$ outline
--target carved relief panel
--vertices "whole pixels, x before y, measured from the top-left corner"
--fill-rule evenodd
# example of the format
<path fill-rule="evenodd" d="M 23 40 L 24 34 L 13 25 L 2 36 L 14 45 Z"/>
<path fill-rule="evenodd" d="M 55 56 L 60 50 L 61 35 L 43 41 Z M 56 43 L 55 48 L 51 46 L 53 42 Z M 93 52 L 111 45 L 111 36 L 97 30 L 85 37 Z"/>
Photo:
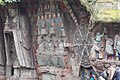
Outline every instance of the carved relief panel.
<path fill-rule="evenodd" d="M 62 17 L 62 13 L 60 13 L 58 8 L 57 6 L 59 5 L 53 5 L 56 6 L 52 9 L 58 9 L 55 12 L 51 13 L 50 10 L 49 4 L 45 4 L 45 6 L 42 6 L 42 10 L 40 6 L 39 8 L 40 8 L 38 12 L 40 13 L 37 16 L 37 20 L 36 25 L 38 34 L 37 32 L 37 41 L 38 47 L 36 51 L 36 54 L 38 65 L 46 66 L 50 66 L 63 67 L 64 65 L 63 57 L 62 57 L 64 53 L 64 48 L 65 38 L 65 34 L 63 22 Z"/>
<path fill-rule="evenodd" d="M 90 52 L 92 45 L 92 38 L 90 33 L 88 29 L 89 29 L 89 25 L 87 24 L 83 25 L 79 25 L 79 27 L 78 27 L 74 36 L 75 51 L 75 55 L 78 57 L 78 61 L 80 61 L 81 62 L 83 66 L 87 67 L 90 66 L 90 63 L 89 60 L 90 62 L 89 58 Z"/>

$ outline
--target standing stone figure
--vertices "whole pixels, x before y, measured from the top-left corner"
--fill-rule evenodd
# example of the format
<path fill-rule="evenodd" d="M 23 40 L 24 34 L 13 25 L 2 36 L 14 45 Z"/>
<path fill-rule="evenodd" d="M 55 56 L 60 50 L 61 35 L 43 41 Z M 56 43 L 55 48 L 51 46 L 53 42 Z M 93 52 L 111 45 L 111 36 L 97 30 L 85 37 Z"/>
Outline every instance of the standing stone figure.
<path fill-rule="evenodd" d="M 55 51 L 54 43 L 53 40 L 49 40 L 49 45 L 48 43 L 50 51 L 53 51 L 51 52 Z"/>
<path fill-rule="evenodd" d="M 58 50 L 59 54 L 65 54 L 63 53 L 64 51 L 64 42 L 62 40 L 58 39 L 58 48 L 59 46 Z"/>
<path fill-rule="evenodd" d="M 105 33 L 101 34 L 98 32 L 97 31 L 95 38 L 96 43 L 97 41 L 99 48 L 100 46 L 100 44 L 102 40 L 102 36 L 103 38 L 104 34 Z"/>
<path fill-rule="evenodd" d="M 72 75 L 75 75 L 76 71 L 76 67 L 77 63 L 75 58 L 75 54 L 72 54 L 72 57 L 70 58 L 70 62 L 72 70 Z"/>
<path fill-rule="evenodd" d="M 39 24 L 41 28 L 44 28 L 45 26 L 45 17 L 42 15 L 41 14 L 40 24 Z"/>
<path fill-rule="evenodd" d="M 37 18 L 37 22 L 36 25 L 38 28 L 38 35 L 41 35 L 41 21 L 40 23 L 41 19 L 39 15 Z"/>
<path fill-rule="evenodd" d="M 21 78 L 25 80 L 29 78 L 31 79 L 35 79 L 36 77 L 35 67 L 33 62 L 33 58 L 31 44 L 32 46 L 31 41 L 30 29 L 29 21 L 28 17 L 25 15 L 23 11 L 18 11 L 21 9 L 17 10 L 19 9 L 9 9 L 10 16 L 12 17 L 12 24 L 13 28 L 12 29 L 13 37 L 15 45 L 16 54 L 17 56 L 17 60 L 15 60 L 15 63 L 13 65 L 13 78 L 19 77 L 21 80 Z M 13 80 L 15 79 L 10 79 Z"/>
<path fill-rule="evenodd" d="M 94 43 L 91 49 L 90 54 L 90 58 L 89 56 L 90 60 L 97 59 L 98 59 L 99 55 L 98 57 L 100 49 L 100 48 L 96 42 L 95 40 Z"/>
<path fill-rule="evenodd" d="M 114 40 L 114 47 L 116 54 L 116 59 L 117 57 L 119 61 L 120 57 L 120 35 L 118 34 L 116 34 Z"/>
<path fill-rule="evenodd" d="M 14 19 L 12 19 L 13 29 L 13 35 L 15 43 L 15 47 L 18 60 L 20 66 L 23 67 L 29 68 L 33 67 L 33 59 L 32 61 L 33 57 L 32 59 L 31 48 L 31 43 L 30 39 L 31 41 L 30 32 L 29 26 L 30 27 L 28 18 L 27 16 L 22 14 L 17 14 L 19 13 L 18 9 L 9 9 L 10 16 Z"/>
<path fill-rule="evenodd" d="M 50 16 L 45 15 L 46 21 L 46 25 L 48 30 L 50 30 L 52 21 L 51 16 L 51 14 L 48 15 Z"/>
<path fill-rule="evenodd" d="M 61 35 L 61 27 L 62 17 L 61 19 L 59 12 L 56 17 L 55 13 L 54 16 L 53 14 L 54 20 L 56 31 L 57 38 L 58 37 L 62 36 Z"/>
<path fill-rule="evenodd" d="M 37 41 L 39 45 L 37 51 L 38 54 L 40 54 L 45 51 L 43 40 L 40 35 L 39 37 L 38 35 L 38 40 Z"/>
<path fill-rule="evenodd" d="M 114 57 L 113 44 L 113 40 L 110 38 L 109 37 L 106 41 L 106 48 L 105 51 L 106 49 L 106 54 L 107 56 L 106 55 L 107 59 L 113 59 Z"/>

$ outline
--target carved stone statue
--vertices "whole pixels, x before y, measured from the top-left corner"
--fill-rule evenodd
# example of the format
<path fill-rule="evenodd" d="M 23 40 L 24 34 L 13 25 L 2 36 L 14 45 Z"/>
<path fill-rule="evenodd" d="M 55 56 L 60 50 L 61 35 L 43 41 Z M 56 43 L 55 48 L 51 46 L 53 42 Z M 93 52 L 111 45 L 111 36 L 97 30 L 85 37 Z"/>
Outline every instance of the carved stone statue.
<path fill-rule="evenodd" d="M 61 54 L 62 53 L 63 55 L 64 49 L 64 42 L 63 41 L 59 39 L 58 42 L 59 47 L 58 50 L 60 53 Z"/>
<path fill-rule="evenodd" d="M 116 57 L 117 61 L 118 60 L 120 59 L 120 35 L 118 34 L 116 34 L 114 40 L 114 46 Z"/>
<path fill-rule="evenodd" d="M 45 16 L 46 20 L 46 25 L 48 29 L 49 30 L 50 30 L 52 21 L 51 16 L 51 14 L 49 14 L 48 18 L 46 14 L 46 18 Z"/>
<path fill-rule="evenodd" d="M 15 47 L 18 60 L 20 66 L 23 67 L 32 68 L 33 66 L 33 59 L 32 61 L 33 57 L 32 59 L 31 46 L 31 42 L 30 31 L 29 26 L 30 28 L 29 21 L 29 20 L 27 16 L 26 16 L 22 14 L 17 14 L 19 13 L 18 10 L 19 9 L 9 9 L 10 16 L 13 18 L 12 21 L 13 27 L 14 25 L 13 30 L 13 35 L 15 43 Z"/>
<path fill-rule="evenodd" d="M 106 55 L 105 54 L 105 42 L 101 42 L 100 46 L 99 59 L 105 59 Z"/>
<path fill-rule="evenodd" d="M 100 43 L 102 40 L 103 35 L 104 37 L 104 33 L 102 34 L 100 34 L 98 31 L 95 37 L 95 41 L 99 44 L 98 45 L 100 48 Z"/>
<path fill-rule="evenodd" d="M 55 51 L 56 53 L 54 54 L 58 54 L 59 47 L 59 43 L 57 38 L 52 39 L 54 40 Z"/>
<path fill-rule="evenodd" d="M 106 50 L 105 48 L 106 51 L 107 59 L 113 59 L 114 55 L 113 46 L 113 40 L 111 38 L 107 38 L 106 43 Z"/>
<path fill-rule="evenodd" d="M 65 31 L 64 27 L 62 27 L 61 34 L 62 37 L 65 37 Z"/>
<path fill-rule="evenodd" d="M 43 36 L 48 34 L 47 26 L 46 23 L 46 19 L 45 21 L 46 17 L 44 19 L 44 16 L 42 14 L 40 21 L 40 23 L 41 27 L 37 27 L 40 29 L 41 33 L 42 36 L 43 34 Z"/>
<path fill-rule="evenodd" d="M 58 37 L 61 36 L 61 24 L 62 20 L 59 13 L 58 12 L 57 17 L 54 13 L 54 19 L 56 30 L 56 34 Z"/>
<path fill-rule="evenodd" d="M 49 36 L 44 36 L 44 45 L 45 51 L 49 51 L 50 50 L 49 45 Z"/>
<path fill-rule="evenodd" d="M 92 60 L 93 59 L 98 59 L 98 55 L 100 50 L 100 46 L 99 48 L 98 43 L 97 44 L 95 40 L 94 43 L 91 49 L 90 53 L 90 57 L 88 57 Z"/>
<path fill-rule="evenodd" d="M 41 20 L 40 21 L 42 29 L 44 26 L 45 28 L 45 19 L 43 15 L 41 15 Z"/>
<path fill-rule="evenodd" d="M 4 29 L 7 30 L 5 29 L 10 29 L 11 27 L 11 22 L 8 16 L 6 18 L 5 25 Z"/>
<path fill-rule="evenodd" d="M 36 26 L 38 27 L 38 35 L 42 34 L 41 33 L 41 20 L 39 15 L 37 18 L 37 22 Z"/>
<path fill-rule="evenodd" d="M 118 34 L 116 34 L 114 40 L 114 49 L 116 49 L 120 54 L 120 35 Z"/>
<path fill-rule="evenodd" d="M 99 31 L 96 35 L 95 40 L 98 42 L 100 42 L 102 38 L 102 36 L 105 34 L 100 34 Z"/>
<path fill-rule="evenodd" d="M 50 31 L 49 32 L 51 36 L 54 35 L 55 35 L 55 27 L 54 18 L 51 18 L 51 24 L 50 22 L 51 26 Z"/>
<path fill-rule="evenodd" d="M 75 54 L 72 54 L 72 57 L 70 58 L 70 62 L 72 70 L 72 74 L 75 75 L 76 71 L 76 68 L 77 62 L 75 58 Z"/>
<path fill-rule="evenodd" d="M 53 40 L 50 40 L 49 43 L 49 47 L 50 51 L 55 51 L 54 43 Z"/>
<path fill-rule="evenodd" d="M 39 45 L 38 46 L 37 53 L 40 54 L 45 51 L 43 40 L 40 35 L 39 37 L 38 35 L 38 41 L 37 41 Z"/>

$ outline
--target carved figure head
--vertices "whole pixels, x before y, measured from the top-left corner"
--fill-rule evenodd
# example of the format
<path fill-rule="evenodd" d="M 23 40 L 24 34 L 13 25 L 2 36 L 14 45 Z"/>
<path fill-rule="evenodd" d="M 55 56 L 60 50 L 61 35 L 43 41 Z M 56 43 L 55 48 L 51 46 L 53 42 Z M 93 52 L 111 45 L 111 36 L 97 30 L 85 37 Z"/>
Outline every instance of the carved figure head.
<path fill-rule="evenodd" d="M 119 38 L 120 37 L 118 33 L 117 35 L 116 33 L 115 38 Z"/>
<path fill-rule="evenodd" d="M 75 58 L 75 54 L 73 53 L 71 57 L 74 58 Z"/>
<path fill-rule="evenodd" d="M 55 12 L 54 14 L 53 12 L 53 18 L 57 17 L 56 16 Z"/>
<path fill-rule="evenodd" d="M 106 45 L 111 45 L 112 47 L 113 43 L 113 40 L 110 38 L 109 37 L 106 41 Z"/>
<path fill-rule="evenodd" d="M 60 13 L 58 13 L 57 16 L 60 17 Z"/>
<path fill-rule="evenodd" d="M 51 18 L 51 14 L 49 14 L 49 18 Z"/>
<path fill-rule="evenodd" d="M 9 9 L 9 13 L 11 17 L 14 17 L 18 15 L 18 9 Z"/>
<path fill-rule="evenodd" d="M 49 4 L 48 7 L 49 8 L 50 8 Z"/>
<path fill-rule="evenodd" d="M 44 17 L 45 16 L 41 15 L 41 19 L 44 19 Z"/>
<path fill-rule="evenodd" d="M 98 33 L 97 31 L 96 35 L 100 35 L 99 31 Z"/>
<path fill-rule="evenodd" d="M 47 19 L 47 14 L 45 14 L 45 19 Z"/>
<path fill-rule="evenodd" d="M 45 4 L 45 9 L 47 9 L 47 6 Z"/>

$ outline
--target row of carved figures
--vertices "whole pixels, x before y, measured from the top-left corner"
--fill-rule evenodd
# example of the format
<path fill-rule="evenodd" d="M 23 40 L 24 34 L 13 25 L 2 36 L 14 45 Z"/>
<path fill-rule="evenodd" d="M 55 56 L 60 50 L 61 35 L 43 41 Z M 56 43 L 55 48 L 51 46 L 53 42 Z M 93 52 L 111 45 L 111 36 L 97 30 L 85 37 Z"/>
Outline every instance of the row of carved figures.
<path fill-rule="evenodd" d="M 59 5 L 57 4 L 50 5 L 50 3 L 48 3 L 44 4 L 46 3 L 39 5 L 38 12 L 45 12 L 43 11 L 48 12 L 49 11 L 50 13 L 50 10 L 57 10 L 55 11 L 59 10 Z"/>
<path fill-rule="evenodd" d="M 56 52 L 55 55 L 57 52 L 57 54 L 61 53 L 60 54 L 64 52 L 64 40 L 56 39 L 57 38 L 50 39 L 50 38 L 46 36 L 46 38 L 41 38 L 41 36 L 38 37 L 38 41 L 39 47 L 38 45 L 37 53 L 41 53 L 40 54 L 45 52 L 49 53 L 47 52 L 53 52 L 48 54 L 53 54 L 55 52 Z"/>
<path fill-rule="evenodd" d="M 50 34 L 55 35 L 55 34 L 62 37 L 65 37 L 64 24 L 63 26 L 62 16 L 61 18 L 60 13 L 57 13 L 57 17 L 56 14 L 55 15 L 54 13 L 52 18 L 51 14 L 47 14 L 43 15 L 37 17 L 37 21 L 36 25 L 38 28 L 38 35 L 45 35 Z"/>
<path fill-rule="evenodd" d="M 42 53 L 47 51 L 51 51 L 54 52 L 59 51 L 57 52 L 58 54 L 60 50 L 60 54 L 62 52 L 63 54 L 64 48 L 65 34 L 64 27 L 63 23 L 62 18 L 60 15 L 60 13 L 57 13 L 57 17 L 55 13 L 52 18 L 51 14 L 47 14 L 44 16 L 42 15 L 37 17 L 37 24 L 36 24 L 38 28 L 38 40 L 37 40 L 39 47 L 38 45 L 37 53 Z"/>
<path fill-rule="evenodd" d="M 92 59 L 96 59 L 94 58 L 98 59 L 99 57 L 99 59 L 114 60 L 115 59 L 116 60 L 120 60 L 120 34 L 116 34 L 114 38 L 115 39 L 113 39 L 109 37 L 107 36 L 109 35 L 104 35 L 104 33 L 102 34 L 101 35 L 98 31 L 98 34 L 97 32 L 94 40 L 93 47 L 91 49 L 91 53 L 90 51 L 91 55 L 90 58 Z"/>

